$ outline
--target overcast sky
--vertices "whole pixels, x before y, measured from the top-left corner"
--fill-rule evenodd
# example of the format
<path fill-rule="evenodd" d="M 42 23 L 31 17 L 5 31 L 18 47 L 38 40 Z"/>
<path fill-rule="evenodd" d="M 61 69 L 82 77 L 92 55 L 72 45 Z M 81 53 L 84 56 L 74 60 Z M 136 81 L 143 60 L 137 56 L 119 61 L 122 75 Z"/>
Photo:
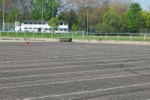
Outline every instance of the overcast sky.
<path fill-rule="evenodd" d="M 149 5 L 150 7 L 150 0 L 133 0 L 131 1 L 136 2 L 140 4 L 143 10 L 148 10 L 149 12 L 148 7 Z"/>

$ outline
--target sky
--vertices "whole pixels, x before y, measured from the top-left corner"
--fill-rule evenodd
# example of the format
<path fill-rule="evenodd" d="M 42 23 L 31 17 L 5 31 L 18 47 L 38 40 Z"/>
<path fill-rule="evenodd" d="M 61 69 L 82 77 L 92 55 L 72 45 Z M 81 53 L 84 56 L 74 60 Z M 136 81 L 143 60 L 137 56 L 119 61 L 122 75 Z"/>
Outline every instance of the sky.
<path fill-rule="evenodd" d="M 136 2 L 140 4 L 142 9 L 145 10 L 149 11 L 148 6 L 150 6 L 150 0 L 133 0 L 131 1 Z"/>

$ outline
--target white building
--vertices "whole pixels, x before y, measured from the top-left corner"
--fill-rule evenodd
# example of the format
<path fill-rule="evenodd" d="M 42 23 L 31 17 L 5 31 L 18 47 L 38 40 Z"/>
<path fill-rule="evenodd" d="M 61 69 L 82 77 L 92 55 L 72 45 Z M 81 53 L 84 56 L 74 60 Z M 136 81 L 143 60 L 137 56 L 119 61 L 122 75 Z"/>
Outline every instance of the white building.
<path fill-rule="evenodd" d="M 19 23 L 19 22 L 16 21 L 15 24 L 15 31 L 31 32 L 42 32 L 40 31 L 45 32 L 51 32 L 52 30 L 52 28 L 48 25 L 49 21 L 43 21 L 43 23 L 40 22 L 42 21 L 25 21 L 21 22 L 21 26 Z M 60 21 L 60 23 L 57 30 L 53 31 L 56 32 L 68 32 L 69 28 L 68 27 L 68 22 L 66 21 Z"/>

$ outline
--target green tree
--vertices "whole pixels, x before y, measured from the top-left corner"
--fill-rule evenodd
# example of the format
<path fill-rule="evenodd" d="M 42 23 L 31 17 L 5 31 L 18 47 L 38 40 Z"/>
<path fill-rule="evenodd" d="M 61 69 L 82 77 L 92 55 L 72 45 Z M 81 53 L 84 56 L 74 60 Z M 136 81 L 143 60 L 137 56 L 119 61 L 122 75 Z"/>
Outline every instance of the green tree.
<path fill-rule="evenodd" d="M 134 33 L 139 31 L 140 30 L 140 26 L 144 25 L 143 24 L 141 21 L 141 15 L 139 19 L 139 11 L 142 11 L 142 9 L 138 3 L 132 3 L 131 7 L 130 5 L 130 10 L 128 12 L 128 19 L 126 21 L 127 27 L 130 32 L 134 32 Z"/>
<path fill-rule="evenodd" d="M 43 20 L 46 21 L 50 20 L 52 18 L 52 14 L 54 18 L 55 17 L 57 13 L 57 9 L 59 5 L 59 4 L 57 1 L 53 0 L 31 0 L 31 18 L 34 20 L 39 20 L 40 21 L 42 17 L 42 2 L 43 4 Z"/>
<path fill-rule="evenodd" d="M 123 23 L 122 28 L 122 32 L 128 32 L 127 23 L 126 25 L 126 20 L 128 20 L 128 14 L 126 13 L 122 14 L 120 16 L 121 20 L 122 18 Z"/>
<path fill-rule="evenodd" d="M 72 30 L 76 31 L 78 28 L 78 26 L 74 23 L 73 22 L 72 29 Z"/>
<path fill-rule="evenodd" d="M 141 32 L 139 31 L 143 28 L 147 28 L 146 20 L 145 20 L 143 15 L 140 13 L 142 11 L 139 11 L 136 16 L 137 16 L 137 20 L 136 18 L 135 23 L 137 23 L 137 32 Z"/>
<path fill-rule="evenodd" d="M 85 29 L 86 25 L 87 25 L 87 21 L 81 19 L 83 18 L 79 17 L 77 19 L 78 26 L 80 31 Z M 87 30 L 86 29 L 86 31 L 87 31 Z"/>
<path fill-rule="evenodd" d="M 3 13 L 0 9 L 0 25 L 2 23 L 3 19 Z"/>
<path fill-rule="evenodd" d="M 90 32 L 95 33 L 95 29 L 93 25 L 90 30 Z"/>
<path fill-rule="evenodd" d="M 68 21 L 69 17 L 68 14 L 69 16 L 69 12 L 63 11 L 61 12 L 60 13 L 58 17 L 59 20 Z"/>
<path fill-rule="evenodd" d="M 111 31 L 112 27 L 110 25 L 102 23 L 97 23 L 99 24 L 95 25 L 95 28 L 96 32 L 105 33 L 111 33 Z"/>
<path fill-rule="evenodd" d="M 58 26 L 60 22 L 59 22 L 58 18 L 51 18 L 49 22 L 49 26 L 55 30 L 55 28 L 56 30 Z"/>
<path fill-rule="evenodd" d="M 122 28 L 123 22 L 121 18 L 120 18 L 118 14 L 112 11 L 110 11 L 106 12 L 103 16 L 103 25 L 107 24 L 107 25 L 111 26 L 111 30 L 112 34 L 114 32 L 122 32 Z"/>
<path fill-rule="evenodd" d="M 21 12 L 16 9 L 13 9 L 9 14 L 7 20 L 7 22 L 11 23 L 15 23 L 13 22 L 17 21 L 21 22 L 23 19 L 23 17 L 21 13 L 19 13 Z"/>
<path fill-rule="evenodd" d="M 140 15 L 144 18 L 145 24 L 145 28 L 149 28 L 150 26 L 150 12 L 144 11 L 143 10 L 139 12 L 139 16 Z"/>
<path fill-rule="evenodd" d="M 69 25 L 69 29 L 71 29 L 74 22 L 76 25 L 78 23 L 77 19 L 78 17 L 76 13 L 72 8 L 69 12 L 61 12 L 59 16 L 58 15 L 59 20 L 61 20 L 68 21 Z"/>
<path fill-rule="evenodd" d="M 94 23 L 99 21 L 99 14 L 98 17 L 96 12 L 99 10 L 95 9 L 95 11 L 93 7 L 88 7 L 90 6 L 86 7 L 83 7 L 79 9 L 77 20 L 78 25 L 80 28 L 80 30 L 85 30 L 85 27 L 87 32 L 87 28 L 88 26 L 88 31 L 89 31 L 93 24 L 96 24 Z M 87 20 L 87 16 L 88 14 L 88 19 Z M 88 9 L 88 13 L 87 12 Z"/>

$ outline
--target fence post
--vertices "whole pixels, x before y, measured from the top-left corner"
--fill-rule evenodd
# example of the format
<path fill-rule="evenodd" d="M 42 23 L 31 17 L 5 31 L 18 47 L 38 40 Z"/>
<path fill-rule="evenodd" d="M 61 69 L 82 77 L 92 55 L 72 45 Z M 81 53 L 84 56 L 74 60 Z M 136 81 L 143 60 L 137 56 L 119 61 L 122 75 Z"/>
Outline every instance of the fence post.
<path fill-rule="evenodd" d="M 43 31 L 41 29 L 42 33 L 42 39 L 43 37 Z"/>
<path fill-rule="evenodd" d="M 83 30 L 83 34 L 82 38 L 84 38 L 84 32 Z"/>
<path fill-rule="evenodd" d="M 73 32 L 72 34 L 72 40 L 73 38 Z"/>
<path fill-rule="evenodd" d="M 51 37 L 53 38 L 53 33 L 51 33 Z"/>
<path fill-rule="evenodd" d="M 117 37 L 118 39 L 119 41 L 119 32 Z"/>
<path fill-rule="evenodd" d="M 61 35 L 60 34 L 61 38 L 63 35 L 64 34 L 60 33 Z"/>
<path fill-rule="evenodd" d="M 132 34 L 130 34 L 130 41 L 132 41 Z"/>
<path fill-rule="evenodd" d="M 24 32 L 24 37 L 26 37 L 26 32 Z"/>
<path fill-rule="evenodd" d="M 107 40 L 107 32 L 105 35 L 105 39 Z"/>
<path fill-rule="evenodd" d="M 145 33 L 144 35 L 144 42 L 145 40 Z"/>
<path fill-rule="evenodd" d="M 94 34 L 94 40 L 95 38 L 95 32 Z"/>

